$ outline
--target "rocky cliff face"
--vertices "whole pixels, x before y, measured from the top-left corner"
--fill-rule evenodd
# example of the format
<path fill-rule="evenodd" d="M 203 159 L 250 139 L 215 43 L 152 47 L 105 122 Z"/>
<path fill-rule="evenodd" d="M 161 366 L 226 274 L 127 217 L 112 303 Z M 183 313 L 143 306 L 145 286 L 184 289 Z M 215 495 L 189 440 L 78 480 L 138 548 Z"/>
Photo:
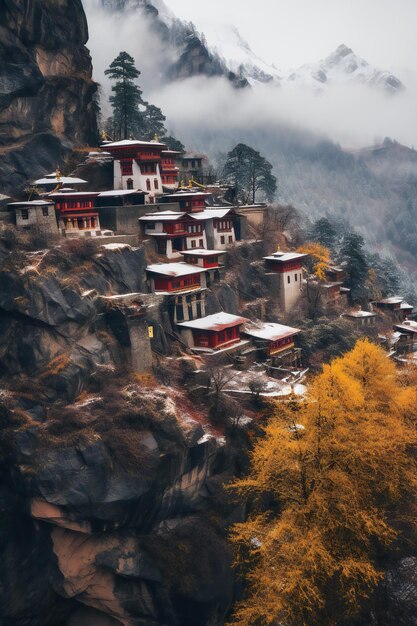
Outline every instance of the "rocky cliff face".
<path fill-rule="evenodd" d="M 185 391 L 185 372 L 192 365 L 186 357 L 173 362 L 165 331 L 169 331 L 161 300 L 149 293 L 144 278 L 147 251 L 145 247 L 103 250 L 88 242 L 73 241 L 51 250 L 24 254 L 0 248 L 0 370 L 4 378 L 0 396 L 0 546 L 2 557 L 0 568 L 0 622 L 12 626 L 222 626 L 233 600 L 234 583 L 226 531 L 231 521 L 241 518 L 241 511 L 227 501 L 222 486 L 243 462 L 244 431 L 228 432 L 212 426 L 205 409 L 196 407 Z M 121 312 L 106 310 L 106 297 L 134 292 L 153 302 L 146 319 L 154 325 L 157 352 L 168 354 L 167 387 L 149 374 L 134 376 L 128 360 L 129 341 Z"/>
<path fill-rule="evenodd" d="M 0 28 L 0 151 L 2 163 L 0 174 L 0 191 L 12 191 L 46 170 L 53 170 L 73 147 L 95 142 L 97 135 L 94 98 L 97 86 L 92 80 L 92 68 L 90 56 L 85 45 L 88 39 L 88 28 L 81 0 L 0 0 L 1 23 Z"/>
<path fill-rule="evenodd" d="M 207 376 L 192 358 L 180 353 L 177 342 L 170 341 L 170 325 L 163 297 L 149 294 L 143 272 L 151 253 L 147 246 L 99 248 L 93 242 L 73 240 L 49 250 L 21 253 L 3 233 L 0 243 L 0 516 L 0 624 L 6 626 L 223 626 L 241 589 L 235 584 L 227 535 L 231 523 L 242 520 L 244 511 L 228 497 L 223 485 L 247 467 L 248 434 L 257 436 L 256 426 L 243 419 L 214 424 L 208 415 Z M 228 260 L 227 281 L 211 291 L 207 300 L 208 314 L 222 309 L 238 314 L 246 304 L 245 315 L 250 317 L 260 299 L 267 300 L 268 291 L 258 259 L 266 254 L 261 243 L 246 246 Z M 414 626 L 417 602 L 416 558 L 399 559 L 386 565 L 387 574 L 370 612 L 358 624 L 377 626 Z M 106 306 L 121 294 L 128 301 L 138 296 L 150 305 L 146 319 L 155 329 L 155 373 L 134 374 L 129 359 L 129 334 L 120 309 Z M 251 285 L 247 303 L 238 295 Z"/>
<path fill-rule="evenodd" d="M 220 484 L 234 473 L 236 456 L 223 441 L 204 432 L 196 414 L 189 415 L 183 398 L 170 397 L 163 389 L 132 383 L 116 389 L 110 416 L 108 393 L 89 396 L 60 412 L 26 411 L 6 398 L 11 411 L 2 439 L 3 473 L 1 496 L 3 513 L 0 532 L 3 545 L 1 605 L 7 624 L 39 626 L 64 624 L 70 626 L 118 626 L 201 626 L 222 624 L 233 599 L 233 581 L 230 552 L 225 539 L 225 528 L 232 518 L 238 519 L 239 512 L 227 505 L 219 506 L 224 498 Z"/>

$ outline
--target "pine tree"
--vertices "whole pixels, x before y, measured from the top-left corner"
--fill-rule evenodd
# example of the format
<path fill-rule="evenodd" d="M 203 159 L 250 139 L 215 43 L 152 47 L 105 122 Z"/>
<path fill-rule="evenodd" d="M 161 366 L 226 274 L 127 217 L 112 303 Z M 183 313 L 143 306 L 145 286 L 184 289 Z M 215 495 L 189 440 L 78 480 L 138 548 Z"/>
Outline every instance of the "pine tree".
<path fill-rule="evenodd" d="M 359 300 L 363 298 L 366 290 L 365 285 L 368 273 L 368 266 L 364 249 L 364 238 L 356 233 L 350 233 L 343 238 L 340 254 L 343 260 L 347 262 L 347 285 L 351 290 L 351 296 L 353 300 Z"/>
<path fill-rule="evenodd" d="M 151 104 L 145 103 L 145 110 L 141 114 L 141 124 L 142 136 L 148 140 L 152 140 L 156 134 L 160 138 L 164 138 L 166 134 L 166 129 L 164 124 L 166 119 L 161 110 L 161 109 Z"/>
<path fill-rule="evenodd" d="M 140 75 L 140 71 L 135 67 L 134 60 L 127 52 L 120 52 L 117 58 L 113 60 L 109 67 L 104 73 L 115 83 L 112 87 L 113 94 L 110 98 L 110 102 L 112 106 L 114 125 L 119 139 L 127 139 L 130 133 L 135 131 L 140 123 L 140 116 L 139 105 L 144 104 L 142 97 L 142 92 L 138 86 L 134 82 Z"/>
<path fill-rule="evenodd" d="M 416 442 L 411 420 L 416 417 L 417 388 L 401 383 L 394 366 L 383 350 L 367 341 L 361 340 L 351 352 L 323 368 L 323 373 L 315 379 L 304 402 L 291 401 L 277 406 L 276 414 L 266 428 L 266 435 L 255 445 L 249 477 L 236 481 L 233 489 L 251 506 L 248 520 L 234 526 L 232 539 L 237 549 L 237 564 L 245 575 L 247 583 L 247 598 L 238 605 L 233 622 L 236 626 L 265 626 L 282 624 L 286 626 L 325 626 L 354 623 L 362 604 L 382 578 L 378 557 L 407 525 L 414 533 L 413 518 L 416 490 L 415 458 L 412 449 Z"/>
<path fill-rule="evenodd" d="M 181 153 L 185 153 L 185 147 L 183 143 L 179 140 L 172 136 L 167 136 L 163 138 L 164 142 L 170 150 L 176 151 Z"/>
<path fill-rule="evenodd" d="M 326 218 L 321 218 L 314 222 L 311 228 L 309 236 L 311 240 L 320 244 L 330 249 L 334 249 L 336 241 L 337 231 L 331 222 Z"/>
<path fill-rule="evenodd" d="M 250 199 L 255 204 L 257 192 L 262 191 L 265 197 L 272 202 L 277 190 L 277 182 L 276 178 L 272 173 L 272 166 L 259 152 L 244 144 L 238 144 L 234 149 L 227 154 L 223 172 L 225 179 L 235 187 L 238 197 L 247 203 Z"/>

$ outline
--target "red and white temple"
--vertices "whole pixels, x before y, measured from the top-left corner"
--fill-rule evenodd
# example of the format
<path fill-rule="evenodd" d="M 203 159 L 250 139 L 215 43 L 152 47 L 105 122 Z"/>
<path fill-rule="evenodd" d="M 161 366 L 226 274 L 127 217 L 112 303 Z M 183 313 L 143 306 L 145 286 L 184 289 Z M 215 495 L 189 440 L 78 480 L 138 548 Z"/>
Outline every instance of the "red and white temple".
<path fill-rule="evenodd" d="M 150 264 L 146 269 L 147 275 L 150 282 L 151 291 L 155 293 L 163 293 L 168 294 L 183 293 L 206 288 L 206 278 L 205 273 L 201 268 L 197 268 L 185 263 Z"/>
<path fill-rule="evenodd" d="M 162 152 L 166 150 L 166 145 L 155 140 L 150 142 L 134 140 L 125 140 L 103 144 L 103 148 L 113 156 L 114 162 L 114 189 L 140 189 L 147 192 L 146 203 L 155 203 L 163 193 L 162 168 Z"/>
<path fill-rule="evenodd" d="M 273 274 L 277 274 L 279 285 L 279 294 L 278 298 L 281 308 L 285 311 L 291 310 L 297 302 L 301 295 L 302 287 L 302 266 L 303 260 L 309 255 L 295 252 L 284 252 L 278 251 L 270 256 L 264 257 L 266 273 Z"/>
<path fill-rule="evenodd" d="M 295 346 L 294 339 L 302 330 L 276 323 L 253 323 L 245 327 L 243 334 L 251 338 L 260 351 L 268 358 L 274 357 L 292 350 Z"/>
<path fill-rule="evenodd" d="M 205 210 L 206 206 L 206 202 L 213 194 L 196 189 L 190 188 L 186 189 L 182 188 L 173 194 L 165 194 L 162 200 L 164 202 L 174 202 L 179 204 L 181 210 L 188 212 L 200 212 Z"/>
<path fill-rule="evenodd" d="M 192 249 L 203 248 L 207 247 L 207 241 L 205 232 L 204 223 L 200 223 L 184 212 L 164 211 L 165 212 L 150 213 L 140 218 L 139 221 L 143 226 L 144 230 L 144 235 L 154 238 L 156 242 L 158 253 L 164 255 L 169 259 L 179 258 L 182 251 Z"/>
<path fill-rule="evenodd" d="M 52 199 L 55 203 L 58 225 L 64 235 L 99 235 L 101 231 L 100 226 L 99 214 L 96 205 L 96 199 L 99 195 L 99 192 L 76 192 L 72 190 L 61 189 L 59 192 L 49 194 L 48 198 Z"/>
<path fill-rule="evenodd" d="M 169 150 L 163 150 L 161 153 L 161 173 L 163 188 L 169 192 L 175 191 L 179 185 L 179 169 L 176 164 L 176 159 L 180 157 L 182 153 L 177 151 Z"/>
<path fill-rule="evenodd" d="M 188 250 L 181 253 L 184 258 L 185 262 L 192 265 L 198 266 L 205 269 L 215 269 L 221 267 L 219 261 L 219 257 L 223 257 L 225 255 L 225 251 L 213 250 L 199 249 L 194 250 Z"/>
<path fill-rule="evenodd" d="M 230 314 L 223 312 L 218 313 L 194 320 L 177 324 L 179 330 L 183 339 L 191 349 L 195 349 L 196 351 L 211 352 L 232 348 L 249 343 L 241 339 L 241 328 L 248 320 L 240 316 Z"/>

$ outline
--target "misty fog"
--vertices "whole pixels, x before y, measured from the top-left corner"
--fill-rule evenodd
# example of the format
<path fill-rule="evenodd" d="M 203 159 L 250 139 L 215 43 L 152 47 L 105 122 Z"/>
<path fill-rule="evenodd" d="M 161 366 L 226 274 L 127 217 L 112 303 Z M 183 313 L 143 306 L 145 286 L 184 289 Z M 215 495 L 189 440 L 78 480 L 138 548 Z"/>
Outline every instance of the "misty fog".
<path fill-rule="evenodd" d="M 90 37 L 89 46 L 93 59 L 95 79 L 102 85 L 102 107 L 104 117 L 110 113 L 107 101 L 110 86 L 103 72 L 119 52 L 124 49 L 131 54 L 142 74 L 139 80 L 145 99 L 161 107 L 166 116 L 169 131 L 176 135 L 190 148 L 201 149 L 203 140 L 207 151 L 207 138 L 215 137 L 217 150 L 226 150 L 236 140 L 247 140 L 259 131 L 271 132 L 284 126 L 325 136 L 347 148 L 356 148 L 378 143 L 387 135 L 408 146 L 417 145 L 417 127 L 415 120 L 417 97 L 417 77 L 411 72 L 398 76 L 404 81 L 406 90 L 393 96 L 359 84 L 327 85 L 320 94 L 307 87 L 273 84 L 257 85 L 249 89 L 235 91 L 225 79 L 198 77 L 183 81 L 167 82 L 164 72 L 173 49 L 165 47 L 152 30 L 150 20 L 139 10 L 122 13 L 111 13 L 102 9 L 100 0 L 83 0 L 89 21 Z"/>

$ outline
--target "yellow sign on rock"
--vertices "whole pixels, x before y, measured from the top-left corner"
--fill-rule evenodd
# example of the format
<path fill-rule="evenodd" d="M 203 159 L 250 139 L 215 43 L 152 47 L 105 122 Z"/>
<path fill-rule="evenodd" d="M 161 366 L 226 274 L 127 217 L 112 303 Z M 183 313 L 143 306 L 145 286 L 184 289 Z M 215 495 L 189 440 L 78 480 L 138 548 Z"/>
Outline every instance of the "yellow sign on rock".
<path fill-rule="evenodd" d="M 154 330 L 153 326 L 149 326 L 148 329 L 149 338 L 152 339 L 154 338 Z"/>

